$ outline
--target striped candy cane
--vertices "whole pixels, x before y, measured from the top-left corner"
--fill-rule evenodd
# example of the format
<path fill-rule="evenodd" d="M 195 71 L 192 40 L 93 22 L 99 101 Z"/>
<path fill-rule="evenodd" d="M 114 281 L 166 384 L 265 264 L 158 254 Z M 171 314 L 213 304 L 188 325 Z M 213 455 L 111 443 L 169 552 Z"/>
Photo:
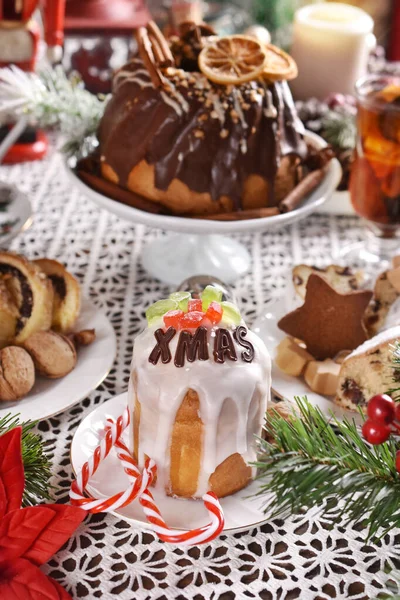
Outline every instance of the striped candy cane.
<path fill-rule="evenodd" d="M 207 492 L 203 497 L 204 504 L 212 521 L 207 525 L 190 531 L 170 529 L 164 520 L 148 488 L 155 478 L 157 471 L 156 465 L 152 459 L 147 459 L 142 473 L 141 474 L 134 459 L 128 448 L 121 438 L 122 433 L 129 424 L 130 417 L 128 408 L 115 422 L 109 419 L 106 425 L 104 438 L 96 448 L 93 455 L 83 466 L 76 479 L 72 484 L 70 492 L 71 503 L 93 513 L 114 511 L 131 503 L 134 499 L 138 498 L 147 520 L 160 539 L 168 543 L 183 545 L 196 545 L 209 542 L 216 538 L 222 531 L 225 523 L 223 512 L 217 497 L 213 492 Z M 125 492 L 121 492 L 109 498 L 97 499 L 85 494 L 85 489 L 91 476 L 95 473 L 102 461 L 106 458 L 113 447 L 117 448 L 117 455 L 131 483 Z"/>

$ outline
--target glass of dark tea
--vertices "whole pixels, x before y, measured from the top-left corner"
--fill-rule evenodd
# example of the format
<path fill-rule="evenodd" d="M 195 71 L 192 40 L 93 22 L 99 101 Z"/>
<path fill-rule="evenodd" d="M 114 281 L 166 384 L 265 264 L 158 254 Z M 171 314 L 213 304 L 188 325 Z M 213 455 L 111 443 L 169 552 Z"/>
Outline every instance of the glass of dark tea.
<path fill-rule="evenodd" d="M 344 248 L 342 258 L 347 260 L 347 264 L 355 264 L 372 269 L 388 267 L 393 256 L 400 253 L 400 81 L 400 77 L 381 75 L 370 75 L 357 82 L 356 91 L 358 109 L 357 120 L 357 141 L 355 155 L 350 178 L 350 191 L 351 201 L 356 213 L 366 221 L 367 235 L 365 241 L 352 247 Z"/>

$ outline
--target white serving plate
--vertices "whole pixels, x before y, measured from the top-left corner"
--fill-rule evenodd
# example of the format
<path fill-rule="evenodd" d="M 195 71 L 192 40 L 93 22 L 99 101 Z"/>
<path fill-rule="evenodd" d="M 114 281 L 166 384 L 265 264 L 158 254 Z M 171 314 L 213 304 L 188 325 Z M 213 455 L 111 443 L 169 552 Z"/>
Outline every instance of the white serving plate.
<path fill-rule="evenodd" d="M 127 392 L 109 400 L 98 407 L 83 420 L 75 433 L 71 447 L 71 461 L 74 472 L 78 472 L 93 453 L 99 442 L 99 434 L 104 428 L 107 418 L 111 417 L 115 419 L 124 412 L 127 402 Z M 232 495 L 220 500 L 225 518 L 224 532 L 236 532 L 248 530 L 261 524 L 267 520 L 262 508 L 266 498 L 255 497 L 260 485 L 256 480 L 244 489 Z M 209 517 L 201 500 L 181 499 L 169 497 L 162 493 L 151 490 L 162 515 L 169 527 L 186 530 L 204 526 L 209 522 Z M 113 449 L 91 479 L 87 489 L 95 497 L 109 497 L 127 488 L 130 483 Z M 124 508 L 113 513 L 136 526 L 142 528 L 153 528 L 146 520 L 139 502 L 136 500 Z M 122 436 L 126 444 L 131 448 L 131 440 L 127 429 Z"/>
<path fill-rule="evenodd" d="M 96 308 L 90 301 L 84 299 L 82 303 L 82 310 L 74 330 L 91 329 L 96 329 L 96 340 L 89 346 L 78 349 L 78 358 L 76 366 L 73 371 L 63 378 L 59 379 L 47 379 L 37 376 L 35 385 L 29 394 L 19 402 L 0 402 L 0 418 L 4 418 L 7 414 L 18 415 L 21 421 L 30 420 L 34 421 L 44 419 L 57 414 L 69 408 L 86 397 L 106 378 L 113 364 L 116 354 L 116 338 L 114 330 L 110 322 L 104 313 Z"/>

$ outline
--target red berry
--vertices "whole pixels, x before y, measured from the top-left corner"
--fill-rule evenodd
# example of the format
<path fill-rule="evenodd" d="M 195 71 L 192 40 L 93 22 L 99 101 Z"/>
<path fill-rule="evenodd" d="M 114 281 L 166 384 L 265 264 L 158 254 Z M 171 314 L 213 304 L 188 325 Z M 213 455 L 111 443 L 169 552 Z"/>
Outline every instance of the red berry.
<path fill-rule="evenodd" d="M 185 313 L 180 322 L 180 326 L 182 329 L 187 328 L 196 328 L 200 326 L 205 318 L 205 314 L 203 312 L 195 311 L 190 311 L 192 312 Z"/>
<path fill-rule="evenodd" d="M 391 397 L 385 394 L 381 395 L 377 395 L 371 398 L 368 403 L 367 407 L 367 411 L 368 417 L 372 420 L 377 423 L 389 425 L 394 421 L 395 415 L 395 404 Z"/>
<path fill-rule="evenodd" d="M 397 402 L 395 408 L 395 419 L 400 422 L 400 402 Z"/>
<path fill-rule="evenodd" d="M 399 449 L 396 453 L 396 457 L 395 462 L 396 471 L 400 473 L 400 451 Z"/>
<path fill-rule="evenodd" d="M 188 312 L 199 311 L 197 312 L 202 312 L 202 300 L 200 299 L 193 299 L 188 301 Z"/>
<path fill-rule="evenodd" d="M 389 438 L 391 431 L 390 427 L 384 424 L 376 423 L 369 419 L 364 422 L 362 429 L 362 433 L 367 442 L 374 445 L 378 445 L 383 443 Z"/>
<path fill-rule="evenodd" d="M 172 327 L 176 329 L 179 329 L 182 318 L 183 317 L 185 313 L 181 310 L 171 310 L 166 313 L 163 317 L 164 323 L 167 328 Z"/>
<path fill-rule="evenodd" d="M 220 322 L 222 318 L 223 312 L 221 305 L 218 302 L 215 301 L 211 302 L 206 312 L 206 317 L 212 322 L 210 323 L 216 324 Z"/>

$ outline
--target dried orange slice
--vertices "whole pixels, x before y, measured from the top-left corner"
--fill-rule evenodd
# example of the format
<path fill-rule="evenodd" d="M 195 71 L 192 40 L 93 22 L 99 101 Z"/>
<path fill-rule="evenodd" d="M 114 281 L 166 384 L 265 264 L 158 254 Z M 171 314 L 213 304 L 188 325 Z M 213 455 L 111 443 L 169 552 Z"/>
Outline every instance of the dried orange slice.
<path fill-rule="evenodd" d="M 272 44 L 266 44 L 264 48 L 266 55 L 266 62 L 263 71 L 263 76 L 270 81 L 285 80 L 289 80 L 297 77 L 298 71 L 297 66 L 293 58 L 285 52 Z"/>
<path fill-rule="evenodd" d="M 220 38 L 215 38 L 210 41 L 201 52 L 199 56 L 199 67 L 202 73 L 210 80 L 219 84 L 230 85 L 237 85 L 255 79 L 262 76 L 266 62 L 266 51 L 264 45 L 249 36 L 239 35 L 233 35 Z"/>

